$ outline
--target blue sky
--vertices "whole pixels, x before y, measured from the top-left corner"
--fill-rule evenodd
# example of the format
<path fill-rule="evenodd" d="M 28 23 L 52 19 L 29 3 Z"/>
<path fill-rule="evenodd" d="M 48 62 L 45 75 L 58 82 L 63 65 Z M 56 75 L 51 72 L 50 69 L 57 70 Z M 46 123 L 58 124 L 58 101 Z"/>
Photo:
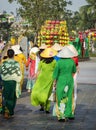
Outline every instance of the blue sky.
<path fill-rule="evenodd" d="M 87 4 L 86 0 L 70 0 L 72 1 L 72 5 L 68 6 L 68 10 L 69 9 L 73 11 L 79 11 L 79 8 L 82 6 Z"/>
<path fill-rule="evenodd" d="M 14 2 L 11 4 L 8 3 L 8 0 L 0 0 L 0 12 L 3 12 L 3 10 L 7 11 L 7 13 L 14 12 L 15 15 L 16 13 L 16 8 L 18 8 L 18 4 L 17 6 L 16 2 Z M 69 9 L 73 11 L 78 11 L 80 7 L 81 6 L 86 5 L 86 0 L 71 0 L 73 4 L 72 6 L 68 6 L 68 10 Z"/>

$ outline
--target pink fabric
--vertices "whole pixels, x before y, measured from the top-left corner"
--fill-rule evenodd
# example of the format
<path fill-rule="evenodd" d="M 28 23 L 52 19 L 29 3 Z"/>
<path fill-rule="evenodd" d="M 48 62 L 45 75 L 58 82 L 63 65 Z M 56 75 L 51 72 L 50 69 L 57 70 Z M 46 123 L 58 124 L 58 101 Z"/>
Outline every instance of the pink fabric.
<path fill-rule="evenodd" d="M 28 69 L 28 78 L 32 78 L 31 79 L 34 77 L 35 73 L 35 68 L 36 60 L 32 60 L 29 56 L 27 63 Z"/>

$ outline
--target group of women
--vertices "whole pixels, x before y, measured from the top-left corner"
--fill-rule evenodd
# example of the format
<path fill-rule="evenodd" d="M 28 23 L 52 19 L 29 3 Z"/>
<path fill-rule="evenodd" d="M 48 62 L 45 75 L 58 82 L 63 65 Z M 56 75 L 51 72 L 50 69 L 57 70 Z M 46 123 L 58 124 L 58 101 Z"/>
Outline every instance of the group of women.
<path fill-rule="evenodd" d="M 57 116 L 59 122 L 60 121 L 65 121 L 69 119 L 74 119 L 74 113 L 76 104 L 74 98 L 74 92 L 75 88 L 74 85 L 75 80 L 74 79 L 74 75 L 76 74 L 77 70 L 76 66 L 78 66 L 78 57 L 77 59 L 78 54 L 76 50 L 73 46 L 71 48 L 70 46 L 72 45 L 66 45 L 63 47 L 59 46 L 61 45 L 52 46 L 52 47 L 44 45 L 42 45 L 38 48 L 37 46 L 32 47 L 32 48 L 30 51 L 28 59 L 26 62 L 26 66 L 28 71 L 28 77 L 26 89 L 28 89 L 28 92 L 31 92 L 31 103 L 33 106 L 37 106 L 40 105 L 40 111 L 45 111 L 47 115 L 49 112 L 50 114 L 50 109 L 51 103 L 50 98 L 53 89 L 56 90 L 56 101 L 54 104 L 53 110 L 54 116 Z M 13 59 L 14 55 L 11 51 L 11 56 L 10 58 L 9 53 L 7 53 L 10 60 L 3 62 L 1 66 L 1 76 L 4 82 L 4 86 L 7 88 L 9 87 L 7 83 L 5 82 L 11 82 L 10 84 L 16 88 L 17 83 L 20 84 L 21 84 L 22 79 L 18 82 L 14 79 L 6 79 L 6 74 L 8 74 L 4 72 L 3 69 L 7 69 L 7 70 L 11 69 L 13 64 L 12 60 L 17 63 L 16 59 Z M 3 110 L 6 118 L 5 109 L 6 107 L 8 112 L 9 109 L 9 115 L 13 115 L 13 113 L 15 112 L 10 112 L 9 107 L 13 110 L 14 111 L 14 107 L 10 107 L 13 104 L 8 104 L 8 102 L 6 98 L 6 105 L 5 105 Z M 20 78 L 23 79 L 22 75 L 24 75 L 25 74 L 20 72 L 22 71 L 19 71 L 20 67 L 20 63 L 18 69 L 18 71 L 17 68 L 18 67 L 14 67 L 16 70 L 12 70 L 12 72 L 14 71 L 15 73 L 18 72 L 20 74 Z M 10 66 L 10 68 L 9 69 L 6 67 Z M 73 57 L 75 57 L 74 59 L 73 61 Z M 5 92 L 9 90 L 5 89 L 7 90 Z M 24 58 L 23 61 L 24 63 Z M 14 78 L 14 73 L 13 76 Z M 14 80 L 14 84 L 13 82 Z"/>
<path fill-rule="evenodd" d="M 38 65 L 38 70 L 36 74 L 35 81 L 35 82 L 32 88 L 31 95 L 31 103 L 33 106 L 37 106 L 39 105 L 41 106 L 40 111 L 44 111 L 47 113 L 51 112 L 50 111 L 50 96 L 54 86 L 56 90 L 56 103 L 54 103 L 53 111 L 53 115 L 58 117 L 58 121 L 65 121 L 70 119 L 74 119 L 74 114 L 76 103 L 76 93 L 75 89 L 76 89 L 74 86 L 76 82 L 76 80 L 74 80 L 74 77 L 77 71 L 78 61 L 78 57 L 77 59 L 78 53 L 75 48 L 71 45 L 67 45 L 62 48 L 63 47 L 59 48 L 61 47 L 57 45 L 56 44 L 57 48 L 53 47 L 46 47 L 45 45 L 45 48 L 40 54 L 41 59 Z M 75 95 L 74 93 L 75 90 Z"/>

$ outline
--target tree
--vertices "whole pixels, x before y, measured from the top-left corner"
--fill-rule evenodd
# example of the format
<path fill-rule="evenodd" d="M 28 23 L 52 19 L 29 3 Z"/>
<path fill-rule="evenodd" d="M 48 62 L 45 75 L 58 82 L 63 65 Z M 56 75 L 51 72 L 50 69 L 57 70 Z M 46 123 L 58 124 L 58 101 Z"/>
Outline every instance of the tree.
<path fill-rule="evenodd" d="M 27 20 L 28 20 L 28 21 L 30 25 L 30 27 L 36 35 L 37 37 L 39 30 L 40 30 L 42 25 L 44 24 L 45 20 L 58 20 L 56 19 L 61 20 L 63 17 L 64 19 L 64 17 L 66 13 L 66 8 L 67 4 L 72 4 L 71 1 L 61 0 L 9 0 L 9 2 L 17 1 L 21 6 L 18 11 L 19 11 L 20 16 L 24 19 Z"/>
<path fill-rule="evenodd" d="M 7 14 L 6 10 L 5 12 L 4 10 L 2 14 L 0 14 L 0 37 L 4 38 L 2 39 L 8 41 L 10 37 L 11 31 L 10 26 L 11 28 L 11 26 L 14 21 L 14 16 Z M 12 22 L 11 20 L 12 17 Z"/>
<path fill-rule="evenodd" d="M 83 5 L 80 9 L 81 16 L 82 15 L 86 14 L 84 15 L 87 16 L 86 22 L 88 23 L 89 28 L 96 28 L 96 0 L 86 0 L 86 1 L 88 4 L 84 6 Z M 86 12 L 86 13 L 85 14 L 85 12 Z M 95 24 L 94 25 L 94 23 L 95 23 Z"/>

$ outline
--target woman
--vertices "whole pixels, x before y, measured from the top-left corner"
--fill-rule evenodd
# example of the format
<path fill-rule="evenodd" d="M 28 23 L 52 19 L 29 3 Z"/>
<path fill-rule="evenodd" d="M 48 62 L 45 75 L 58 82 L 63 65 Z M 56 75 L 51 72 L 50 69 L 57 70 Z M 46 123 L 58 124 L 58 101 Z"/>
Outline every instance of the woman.
<path fill-rule="evenodd" d="M 74 80 L 74 87 L 73 100 L 74 100 L 73 105 L 74 110 L 75 112 L 77 98 L 77 76 L 79 72 L 79 68 L 78 57 L 78 53 L 74 46 L 71 44 L 69 44 L 68 47 L 75 55 L 75 56 L 71 58 L 74 60 L 76 67 L 76 72 L 73 76 Z"/>
<path fill-rule="evenodd" d="M 57 52 L 51 48 L 47 48 L 39 55 L 44 58 L 42 59 L 44 60 L 41 60 L 39 64 L 38 69 L 37 79 L 33 87 L 31 95 L 31 103 L 33 106 L 37 106 L 39 105 L 41 106 L 40 111 L 44 111 L 45 109 L 46 113 L 49 113 L 50 107 L 50 101 L 48 100 L 51 94 L 52 89 L 53 79 L 52 77 L 53 73 L 56 63 L 56 62 L 53 57 L 57 54 Z"/>
<path fill-rule="evenodd" d="M 72 110 L 72 97 L 74 85 L 73 75 L 76 71 L 76 67 L 74 61 L 70 58 L 73 57 L 74 57 L 74 53 L 69 50 L 70 49 L 66 46 L 64 46 L 62 50 L 56 55 L 61 58 L 59 60 L 57 63 L 53 74 L 54 84 L 56 83 L 56 109 L 52 110 L 55 112 L 58 119 L 58 121 L 66 121 L 66 119 L 73 118 L 74 116 L 74 114 Z"/>
<path fill-rule="evenodd" d="M 32 89 L 35 82 L 35 78 L 37 71 L 38 65 L 40 60 L 38 55 L 39 49 L 38 47 L 32 47 L 30 51 L 30 52 L 26 65 L 27 68 L 28 66 L 28 78 L 26 88 L 29 93 L 30 93 Z"/>
<path fill-rule="evenodd" d="M 3 82 L 3 101 L 2 108 L 2 112 L 5 118 L 10 118 L 13 114 L 14 116 L 14 110 L 16 103 L 16 84 L 17 84 L 21 81 L 22 75 L 20 71 L 20 66 L 18 62 L 14 60 L 14 51 L 11 49 L 10 49 L 7 51 L 8 59 L 1 64 L 1 75 Z"/>
<path fill-rule="evenodd" d="M 15 52 L 14 61 L 15 59 L 18 63 L 19 61 L 21 71 L 22 73 L 22 78 L 20 82 L 20 84 L 18 84 L 17 89 L 16 87 L 17 91 L 17 98 L 18 96 L 18 99 L 21 94 L 24 81 L 24 74 L 26 62 L 26 58 L 22 51 L 21 47 L 19 46 L 21 45 L 15 45 L 11 47 L 14 51 Z"/>
<path fill-rule="evenodd" d="M 44 59 L 40 56 L 40 55 L 48 46 L 47 45 L 43 43 L 44 44 L 40 44 L 42 45 L 38 48 L 40 49 L 39 53 L 40 60 Z"/>
<path fill-rule="evenodd" d="M 51 47 L 58 52 L 61 50 L 62 50 L 63 47 L 57 43 L 56 43 Z M 61 58 L 57 56 L 57 55 L 53 57 L 55 58 L 54 59 L 57 61 Z"/>
<path fill-rule="evenodd" d="M 0 73 L 0 114 L 2 111 L 2 83 L 1 72 Z M 0 57 L 0 67 L 1 65 L 1 55 Z"/>

